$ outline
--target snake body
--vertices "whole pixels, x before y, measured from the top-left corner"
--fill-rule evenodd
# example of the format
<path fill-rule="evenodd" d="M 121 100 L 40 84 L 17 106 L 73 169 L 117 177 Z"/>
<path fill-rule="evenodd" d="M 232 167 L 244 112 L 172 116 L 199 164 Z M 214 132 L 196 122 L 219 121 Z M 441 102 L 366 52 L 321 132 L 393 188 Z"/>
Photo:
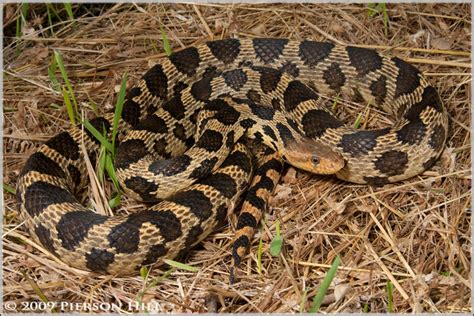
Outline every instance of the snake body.
<path fill-rule="evenodd" d="M 234 264 L 238 265 L 248 246 L 265 206 L 265 202 L 279 179 L 283 160 L 312 172 L 335 173 L 338 178 L 351 182 L 381 185 L 409 178 L 431 167 L 440 156 L 447 138 L 448 115 L 436 91 L 416 68 L 398 58 L 384 56 L 373 50 L 351 46 L 340 46 L 324 42 L 261 38 L 250 40 L 227 39 L 209 42 L 174 53 L 153 66 L 127 94 L 122 115 L 122 127 L 131 130 L 121 141 L 116 160 L 118 176 L 126 192 L 139 200 L 156 203 L 147 210 L 125 216 L 103 216 L 84 206 L 88 178 L 84 156 L 86 151 L 94 165 L 100 144 L 90 133 L 77 126 L 55 136 L 40 147 L 27 161 L 17 182 L 18 209 L 30 232 L 52 253 L 71 266 L 100 273 L 123 274 L 135 273 L 141 266 L 174 257 L 188 250 L 225 221 L 227 210 L 238 201 L 240 194 L 247 190 L 239 217 L 233 251 Z M 367 131 L 345 126 L 323 105 L 323 96 L 338 95 L 356 95 L 394 116 L 395 122 L 391 127 Z M 253 138 L 264 144 L 255 160 L 244 144 L 246 138 Z M 109 129 L 114 116 L 108 115 L 90 121 L 98 130 Z"/>

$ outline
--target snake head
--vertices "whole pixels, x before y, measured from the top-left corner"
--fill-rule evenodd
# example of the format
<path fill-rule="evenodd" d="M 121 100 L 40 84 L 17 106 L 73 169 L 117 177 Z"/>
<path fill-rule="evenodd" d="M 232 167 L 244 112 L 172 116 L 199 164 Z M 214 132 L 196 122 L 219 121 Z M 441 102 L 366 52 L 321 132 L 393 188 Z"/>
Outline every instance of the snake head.
<path fill-rule="evenodd" d="M 283 155 L 284 159 L 290 164 L 295 167 L 316 174 L 334 174 L 340 170 L 345 166 L 345 162 L 341 154 L 340 154 L 326 144 L 309 139 L 304 139 L 300 141 L 288 144 Z"/>

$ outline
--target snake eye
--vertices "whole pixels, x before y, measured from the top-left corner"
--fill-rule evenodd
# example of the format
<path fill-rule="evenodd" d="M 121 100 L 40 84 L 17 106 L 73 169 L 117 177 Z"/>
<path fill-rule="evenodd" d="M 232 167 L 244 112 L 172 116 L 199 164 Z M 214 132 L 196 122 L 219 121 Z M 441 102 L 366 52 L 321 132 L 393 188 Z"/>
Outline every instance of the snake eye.
<path fill-rule="evenodd" d="M 311 160 L 314 165 L 318 165 L 320 162 L 319 158 L 316 156 L 312 156 Z"/>

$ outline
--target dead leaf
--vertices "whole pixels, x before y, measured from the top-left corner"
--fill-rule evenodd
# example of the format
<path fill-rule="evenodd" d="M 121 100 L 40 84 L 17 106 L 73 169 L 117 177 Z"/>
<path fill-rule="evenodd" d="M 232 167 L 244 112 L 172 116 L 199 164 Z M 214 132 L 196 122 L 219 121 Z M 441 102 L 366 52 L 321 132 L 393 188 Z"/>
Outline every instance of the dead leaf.
<path fill-rule="evenodd" d="M 347 294 L 351 293 L 352 291 L 352 287 L 348 284 L 340 284 L 336 286 L 335 285 L 334 294 L 335 297 L 337 303 L 339 301 L 342 299 L 347 296 Z"/>
<path fill-rule="evenodd" d="M 294 184 L 298 182 L 297 179 L 296 174 L 297 176 L 297 171 L 295 168 L 291 167 L 290 167 L 286 173 L 282 178 L 282 182 L 288 184 Z"/>
<path fill-rule="evenodd" d="M 444 38 L 436 38 L 431 41 L 432 46 L 437 49 L 443 50 L 447 50 L 451 49 L 452 43 L 448 40 Z"/>

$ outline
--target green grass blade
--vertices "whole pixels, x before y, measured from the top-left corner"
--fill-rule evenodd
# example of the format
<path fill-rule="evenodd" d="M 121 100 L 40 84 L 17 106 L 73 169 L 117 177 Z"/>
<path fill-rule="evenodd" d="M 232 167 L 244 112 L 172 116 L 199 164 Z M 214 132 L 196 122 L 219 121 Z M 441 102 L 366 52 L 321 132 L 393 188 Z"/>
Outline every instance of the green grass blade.
<path fill-rule="evenodd" d="M 393 284 L 389 281 L 388 281 L 386 286 L 387 290 L 387 311 L 388 313 L 392 313 L 393 311 Z"/>
<path fill-rule="evenodd" d="M 89 132 L 93 134 L 93 135 L 108 151 L 112 152 L 113 148 L 112 149 L 112 144 L 107 140 L 105 136 L 104 136 L 88 121 L 83 121 L 82 123 Z"/>
<path fill-rule="evenodd" d="M 198 268 L 188 265 L 172 260 L 168 259 L 165 259 L 164 262 L 173 267 L 184 270 L 192 272 L 198 272 L 199 270 Z"/>
<path fill-rule="evenodd" d="M 64 64 L 61 54 L 57 51 L 54 51 L 54 55 L 57 65 L 59 68 L 64 81 L 68 89 L 69 94 L 71 99 L 73 102 L 76 113 L 78 113 L 78 109 L 77 102 L 75 98 L 73 89 L 68 77 Z"/>
<path fill-rule="evenodd" d="M 142 279 L 146 281 L 146 280 L 148 277 L 149 271 L 147 267 L 146 266 L 142 266 L 140 269 L 140 275 Z"/>
<path fill-rule="evenodd" d="M 259 275 L 261 272 L 262 274 L 262 262 L 263 244 L 263 240 L 262 235 L 260 238 L 257 255 L 257 267 Z"/>
<path fill-rule="evenodd" d="M 115 142 L 118 131 L 119 124 L 122 113 L 123 107 L 126 91 L 126 83 L 128 78 L 128 74 L 125 72 L 122 79 L 119 94 L 116 105 L 115 110 L 112 133 L 112 146 L 114 150 L 112 152 L 113 156 L 115 156 Z"/>
<path fill-rule="evenodd" d="M 3 182 L 2 187 L 3 185 L 3 189 L 9 193 L 13 194 L 14 196 L 16 193 L 16 189 L 13 187 Z"/>
<path fill-rule="evenodd" d="M 21 8 L 21 16 L 25 22 L 29 11 L 29 3 L 22 3 Z"/>
<path fill-rule="evenodd" d="M 59 81 L 58 80 L 56 77 L 55 73 L 57 69 L 57 66 L 56 59 L 53 57 L 51 61 L 50 65 L 48 68 L 48 76 L 52 84 L 52 86 L 55 91 L 59 91 L 61 90 Z"/>
<path fill-rule="evenodd" d="M 335 276 L 339 265 L 340 265 L 340 258 L 338 254 L 333 262 L 328 272 L 323 280 L 317 293 L 312 303 L 312 305 L 309 312 L 312 313 L 316 313 L 318 312 L 324 297 L 326 293 L 328 288 Z"/>
<path fill-rule="evenodd" d="M 355 121 L 353 126 L 355 126 L 353 127 L 357 129 L 359 128 L 362 121 L 363 114 L 361 113 L 359 113 Z"/>
<path fill-rule="evenodd" d="M 73 126 L 74 125 L 76 124 L 76 122 L 75 118 L 76 114 L 72 105 L 71 102 L 70 96 L 68 92 L 65 87 L 62 87 L 62 91 L 64 103 L 66 107 L 69 118 Z"/>
<path fill-rule="evenodd" d="M 73 16 L 72 6 L 70 2 L 67 2 L 63 4 L 70 20 L 74 20 L 74 14 Z"/>
<path fill-rule="evenodd" d="M 170 56 L 172 53 L 171 47 L 169 42 L 167 34 L 162 25 L 160 23 L 160 30 L 161 32 L 164 49 L 167 56 Z"/>
<path fill-rule="evenodd" d="M 283 243 L 283 238 L 281 237 L 280 230 L 280 223 L 278 219 L 276 222 L 276 235 L 274 239 L 272 241 L 270 245 L 270 254 L 275 257 L 280 255 Z"/>

